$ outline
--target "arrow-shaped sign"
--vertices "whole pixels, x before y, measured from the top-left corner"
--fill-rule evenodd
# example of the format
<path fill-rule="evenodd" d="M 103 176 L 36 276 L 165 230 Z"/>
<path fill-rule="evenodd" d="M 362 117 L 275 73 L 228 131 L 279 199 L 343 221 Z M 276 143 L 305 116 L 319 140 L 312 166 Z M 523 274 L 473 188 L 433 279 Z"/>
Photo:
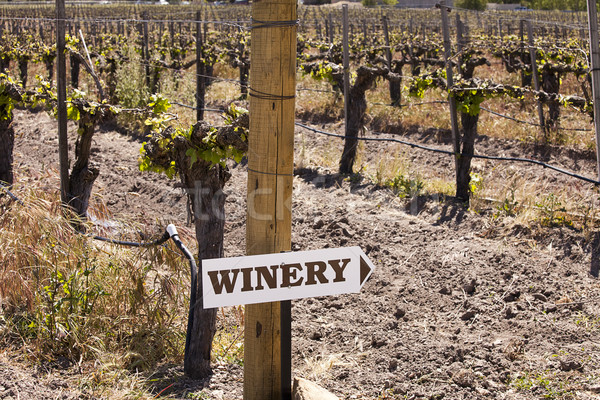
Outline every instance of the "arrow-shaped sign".
<path fill-rule="evenodd" d="M 373 264 L 359 247 L 347 247 L 306 251 L 202 260 L 202 278 L 204 307 L 207 308 L 278 301 L 320 296 L 359 292 L 364 283 L 375 268 Z"/>

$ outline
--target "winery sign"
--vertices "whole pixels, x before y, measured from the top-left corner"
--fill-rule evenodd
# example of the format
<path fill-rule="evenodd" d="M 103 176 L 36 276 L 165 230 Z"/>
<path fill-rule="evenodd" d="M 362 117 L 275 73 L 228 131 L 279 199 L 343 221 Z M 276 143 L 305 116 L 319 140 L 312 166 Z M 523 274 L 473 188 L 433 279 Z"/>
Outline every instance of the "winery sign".
<path fill-rule="evenodd" d="M 312 297 L 359 292 L 361 288 L 374 269 L 374 265 L 359 247 L 348 247 L 305 251 L 202 260 L 202 277 L 204 308 L 210 308 L 246 304 L 262 303 Z"/>

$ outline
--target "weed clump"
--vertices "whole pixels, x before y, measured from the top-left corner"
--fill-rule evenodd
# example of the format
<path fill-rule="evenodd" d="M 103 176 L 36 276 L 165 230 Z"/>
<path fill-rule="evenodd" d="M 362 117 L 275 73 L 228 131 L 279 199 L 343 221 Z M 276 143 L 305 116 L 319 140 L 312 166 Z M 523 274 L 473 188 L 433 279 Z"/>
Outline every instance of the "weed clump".
<path fill-rule="evenodd" d="M 136 249 L 124 248 L 94 240 L 75 231 L 59 201 L 58 195 L 38 188 L 15 189 L 25 206 L 13 202 L 0 205 L 4 208 L 0 218 L 0 297 L 0 340 L 7 346 L 25 346 L 35 361 L 52 361 L 59 358 L 79 362 L 83 360 L 97 361 L 109 354 L 117 355 L 122 369 L 141 370 L 155 366 L 158 362 L 170 359 L 179 360 L 183 354 L 187 308 L 188 277 L 187 265 L 170 248 Z"/>

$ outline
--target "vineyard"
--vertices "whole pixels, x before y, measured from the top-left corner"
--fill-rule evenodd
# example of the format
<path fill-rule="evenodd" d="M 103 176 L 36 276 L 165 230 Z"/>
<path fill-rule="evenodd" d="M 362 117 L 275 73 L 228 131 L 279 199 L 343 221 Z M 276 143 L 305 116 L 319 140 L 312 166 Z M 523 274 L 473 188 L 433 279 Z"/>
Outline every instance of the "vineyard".
<path fill-rule="evenodd" d="M 292 251 L 359 245 L 378 266 L 362 293 L 293 302 L 293 374 L 312 380 L 344 399 L 593 399 L 600 396 L 600 303 L 598 222 L 600 214 L 588 24 L 585 12 L 478 12 L 446 7 L 424 10 L 350 6 L 298 6 L 298 21 L 281 21 L 278 26 L 297 29 Z M 203 258 L 243 255 L 246 235 L 247 153 L 251 139 L 249 99 L 273 97 L 251 86 L 252 30 L 269 24 L 251 17 L 252 6 L 214 5 L 68 4 L 64 21 L 66 111 L 60 111 L 60 33 L 53 4 L 4 4 L 0 8 L 0 318 L 0 398 L 112 398 L 242 399 L 244 307 L 189 311 L 189 266 L 172 243 L 151 246 L 168 223 L 177 225 L 183 242 Z M 212 323 L 215 335 L 190 348 L 185 323 Z M 56 122 L 67 124 L 69 147 L 61 149 Z M 69 152 L 69 171 L 60 171 L 61 152 Z M 61 199 L 71 207 L 61 211 Z"/>

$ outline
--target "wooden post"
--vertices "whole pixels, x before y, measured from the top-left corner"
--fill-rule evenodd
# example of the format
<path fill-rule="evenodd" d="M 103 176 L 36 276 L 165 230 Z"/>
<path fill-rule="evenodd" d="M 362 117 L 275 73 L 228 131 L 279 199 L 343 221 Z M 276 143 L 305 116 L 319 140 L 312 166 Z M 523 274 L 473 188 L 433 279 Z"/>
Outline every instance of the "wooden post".
<path fill-rule="evenodd" d="M 141 28 L 142 42 L 142 57 L 144 65 L 145 77 L 145 83 L 148 88 L 150 85 L 150 69 L 149 50 L 148 27 L 148 15 L 146 11 L 142 15 L 142 24 Z"/>
<path fill-rule="evenodd" d="M 451 56 L 451 47 L 448 17 L 448 9 L 444 0 L 440 1 L 440 7 L 442 19 L 443 40 L 444 46 L 444 57 L 446 69 L 447 81 L 447 87 L 448 91 L 453 85 L 453 76 L 452 65 L 450 60 Z M 458 124 L 456 99 L 448 92 L 448 96 L 450 112 L 452 133 L 453 149 L 455 156 L 455 168 L 458 173 L 458 159 L 460 155 L 460 133 Z"/>
<path fill-rule="evenodd" d="M 587 4 L 590 48 L 591 60 L 591 76 L 592 80 L 594 123 L 595 127 L 596 143 L 597 171 L 599 179 L 600 181 L 600 96 L 600 57 L 597 12 L 595 0 L 587 0 Z"/>
<path fill-rule="evenodd" d="M 297 27 L 297 2 L 293 0 L 262 0 L 252 2 L 252 19 L 256 21 L 251 32 L 250 117 L 248 161 L 248 179 L 246 245 L 248 255 L 272 253 L 291 250 L 291 201 L 293 177 L 293 161 Z M 282 371 L 282 354 L 289 345 L 281 342 L 282 326 L 281 302 L 246 305 L 244 372 L 244 400 L 278 400 L 291 397 L 290 382 L 283 382 L 285 376 L 291 377 L 291 373 Z M 291 369 L 291 360 L 283 360 L 287 367 Z"/>
<path fill-rule="evenodd" d="M 59 152 L 60 184 L 61 202 L 66 205 L 69 201 L 68 189 L 69 181 L 69 165 L 68 148 L 67 125 L 66 86 L 65 28 L 65 4 L 64 0 L 56 0 L 57 60 L 57 108 L 58 130 Z"/>
<path fill-rule="evenodd" d="M 328 15 L 329 34 L 329 43 L 333 44 L 334 42 L 334 27 L 332 15 L 330 12 Z"/>
<path fill-rule="evenodd" d="M 540 89 L 540 85 L 538 73 L 537 69 L 536 56 L 536 49 L 534 45 L 533 32 L 532 26 L 530 21 L 527 21 L 528 38 L 530 57 L 531 61 L 532 75 L 534 83 L 534 89 L 538 92 Z M 543 110 L 543 106 L 542 102 L 538 99 L 537 104 L 538 114 L 539 118 L 539 122 L 544 140 L 546 139 L 546 133 Z"/>
<path fill-rule="evenodd" d="M 202 24 L 202 12 L 197 10 L 196 17 L 197 22 L 196 41 L 196 112 L 197 121 L 204 120 L 205 96 L 206 86 L 205 75 L 204 54 L 203 49 Z"/>
<path fill-rule="evenodd" d="M 464 28 L 463 30 L 463 25 L 460 19 L 460 16 L 457 12 L 456 17 L 456 24 L 457 46 L 457 50 L 459 54 L 463 51 L 464 44 L 463 40 L 464 40 L 463 34 Z M 461 66 L 461 62 L 458 62 L 458 73 L 461 74 L 462 72 Z"/>
<path fill-rule="evenodd" d="M 388 23 L 387 16 L 384 15 L 382 18 L 382 22 L 384 35 L 384 39 L 386 48 L 386 61 L 388 69 L 391 71 L 391 66 L 392 54 L 390 44 L 388 27 Z"/>
<path fill-rule="evenodd" d="M 519 26 L 520 48 L 520 57 L 522 62 L 525 58 L 525 56 L 524 49 L 525 49 L 524 42 L 524 23 L 525 21 L 521 19 L 520 22 Z M 525 70 L 521 68 L 521 84 L 522 86 L 525 81 Z"/>
<path fill-rule="evenodd" d="M 344 4 L 342 7 L 343 15 L 343 77 L 344 103 L 344 126 L 346 131 L 346 135 L 348 135 L 348 115 L 349 93 L 349 81 L 350 83 L 349 74 L 349 54 L 348 31 L 348 5 Z"/>
<path fill-rule="evenodd" d="M 499 17 L 497 21 L 498 32 L 498 36 L 502 42 L 503 39 L 502 24 L 502 19 L 500 18 Z"/>
<path fill-rule="evenodd" d="M 367 32 L 367 29 L 366 20 L 363 19 L 362 21 L 363 35 L 363 44 L 366 46 L 368 44 L 369 40 L 369 36 Z"/>

